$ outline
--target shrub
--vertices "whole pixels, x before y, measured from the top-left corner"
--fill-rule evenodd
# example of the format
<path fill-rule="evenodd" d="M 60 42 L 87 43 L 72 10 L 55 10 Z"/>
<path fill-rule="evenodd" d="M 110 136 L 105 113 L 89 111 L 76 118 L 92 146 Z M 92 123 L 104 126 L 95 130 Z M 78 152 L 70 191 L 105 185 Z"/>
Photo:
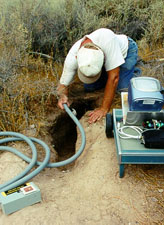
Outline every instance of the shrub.
<path fill-rule="evenodd" d="M 18 103 L 20 95 L 20 100 L 24 105 L 30 105 L 30 109 L 27 107 L 21 110 L 23 119 L 27 109 L 30 118 L 35 118 L 37 107 L 46 106 L 49 96 L 55 94 L 55 88 L 60 76 L 62 68 L 62 64 L 66 55 L 72 44 L 86 34 L 91 32 L 98 28 L 103 27 L 111 28 L 118 33 L 124 33 L 137 40 L 141 54 L 146 59 L 154 58 L 163 54 L 164 26 L 164 8 L 162 0 L 137 0 L 133 1 L 129 0 L 82 0 L 25 0 L 0 0 L 1 7 L 0 12 L 0 92 L 3 92 L 3 102 L 6 98 L 6 105 L 1 103 L 1 108 L 3 112 L 7 112 L 21 108 Z M 0 118 L 2 124 L 4 119 L 7 118 L 5 125 L 9 119 L 5 116 Z M 12 83 L 16 84 L 15 89 L 10 87 Z M 19 124 L 16 124 L 14 129 L 20 129 Z M 44 110 L 40 110 L 40 114 L 44 115 Z M 44 56 L 45 61 L 40 58 Z M 10 101 L 15 104 L 10 105 Z M 156 52 L 157 47 L 160 51 Z M 11 113 L 8 117 L 12 118 Z M 31 105 L 30 101 L 35 103 Z M 9 110 L 10 106 L 13 110 Z M 38 103 L 37 103 L 36 98 L 38 98 Z M 28 104 L 26 100 L 28 97 Z"/>
<path fill-rule="evenodd" d="M 11 1 L 3 1 L 1 0 L 0 21 L 1 22 L 0 29 L 0 62 L 0 74 L 1 82 L 4 83 L 11 76 L 16 74 L 17 73 L 17 69 L 25 64 L 26 64 L 27 56 L 27 52 L 30 47 L 31 43 L 30 34 L 29 36 L 28 30 L 24 26 L 22 22 L 22 17 L 20 13 L 20 8 L 16 6 L 19 6 L 18 1 L 13 1 L 11 5 Z"/>
<path fill-rule="evenodd" d="M 157 0 L 159 1 L 153 1 L 150 7 L 150 12 L 149 10 L 150 15 L 148 21 L 148 25 L 146 30 L 145 35 L 147 42 L 152 49 L 155 48 L 160 45 L 164 46 L 164 5 L 162 0 Z"/>

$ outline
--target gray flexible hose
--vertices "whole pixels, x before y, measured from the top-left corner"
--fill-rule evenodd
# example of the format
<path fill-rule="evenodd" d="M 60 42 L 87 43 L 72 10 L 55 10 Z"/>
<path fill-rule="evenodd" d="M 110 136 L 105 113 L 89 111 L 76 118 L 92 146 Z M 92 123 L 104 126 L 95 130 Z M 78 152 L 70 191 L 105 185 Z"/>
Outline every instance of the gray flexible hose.
<path fill-rule="evenodd" d="M 76 124 L 80 131 L 81 135 L 81 145 L 78 151 L 71 157 L 66 160 L 59 162 L 53 163 L 49 163 L 50 157 L 50 150 L 48 146 L 42 141 L 36 138 L 31 137 L 27 137 L 22 134 L 14 132 L 0 132 L 0 136 L 13 136 L 9 138 L 5 138 L 0 140 L 0 144 L 1 144 L 13 141 L 25 141 L 31 147 L 32 151 L 32 159 L 28 157 L 14 148 L 6 146 L 0 146 L 0 150 L 5 151 L 9 151 L 15 154 L 24 160 L 29 163 L 29 164 L 24 171 L 19 174 L 15 177 L 8 181 L 3 184 L 0 185 L 0 192 L 6 191 L 21 185 L 25 183 L 31 179 L 44 169 L 46 167 L 47 167 L 51 168 L 64 166 L 69 164 L 76 160 L 82 153 L 85 147 L 86 141 L 85 133 L 83 128 L 80 123 L 76 117 L 68 107 L 67 104 L 64 104 L 64 108 L 65 110 L 71 118 Z M 44 162 L 41 162 L 37 161 L 37 151 L 35 145 L 32 143 L 35 142 L 39 144 L 44 148 L 45 152 L 45 157 L 43 161 Z M 29 173 L 31 169 L 36 165 L 38 166 L 35 170 Z M 26 175 L 28 173 L 30 174 Z"/>

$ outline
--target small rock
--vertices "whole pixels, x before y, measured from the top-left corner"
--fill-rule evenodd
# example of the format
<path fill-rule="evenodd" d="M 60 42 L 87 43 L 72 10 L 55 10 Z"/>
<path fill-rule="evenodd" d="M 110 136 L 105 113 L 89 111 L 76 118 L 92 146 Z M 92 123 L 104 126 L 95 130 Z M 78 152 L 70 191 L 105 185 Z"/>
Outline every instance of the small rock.
<path fill-rule="evenodd" d="M 153 197 L 150 199 L 154 202 L 155 202 L 159 201 L 154 197 Z"/>

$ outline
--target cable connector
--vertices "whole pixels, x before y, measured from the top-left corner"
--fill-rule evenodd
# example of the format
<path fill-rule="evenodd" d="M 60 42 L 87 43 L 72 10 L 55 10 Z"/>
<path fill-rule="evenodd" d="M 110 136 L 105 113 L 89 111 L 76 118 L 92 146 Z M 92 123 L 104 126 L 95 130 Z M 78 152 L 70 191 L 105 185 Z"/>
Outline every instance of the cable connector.
<path fill-rule="evenodd" d="M 72 113 L 76 116 L 77 116 L 77 113 L 75 109 L 73 108 L 71 108 Z"/>

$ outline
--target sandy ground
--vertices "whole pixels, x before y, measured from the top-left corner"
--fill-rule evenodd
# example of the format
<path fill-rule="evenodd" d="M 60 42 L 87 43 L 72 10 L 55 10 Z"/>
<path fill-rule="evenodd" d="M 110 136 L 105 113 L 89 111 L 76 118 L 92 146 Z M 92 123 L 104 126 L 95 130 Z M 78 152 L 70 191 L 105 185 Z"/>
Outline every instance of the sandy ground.
<path fill-rule="evenodd" d="M 0 209 L 0 225 L 90 225 L 116 225 L 157 224 L 164 224 L 163 203 L 163 189 L 164 179 L 163 166 L 159 166 L 127 165 L 125 171 L 125 177 L 120 180 L 118 172 L 119 171 L 115 143 L 113 138 L 109 139 L 106 138 L 104 127 L 105 120 L 100 121 L 95 124 L 89 125 L 87 121 L 87 114 L 80 120 L 86 133 L 87 141 L 85 149 L 83 153 L 71 167 L 62 169 L 52 168 L 47 168 L 31 180 L 41 189 L 42 202 L 25 208 L 10 215 L 5 216 Z M 26 166 L 25 162 L 10 153 L 5 153 L 0 154 L 0 165 L 1 183 L 21 171 Z M 77 150 L 80 144 L 81 139 L 80 134 L 77 143 Z M 26 153 L 26 148 L 23 149 Z"/>

